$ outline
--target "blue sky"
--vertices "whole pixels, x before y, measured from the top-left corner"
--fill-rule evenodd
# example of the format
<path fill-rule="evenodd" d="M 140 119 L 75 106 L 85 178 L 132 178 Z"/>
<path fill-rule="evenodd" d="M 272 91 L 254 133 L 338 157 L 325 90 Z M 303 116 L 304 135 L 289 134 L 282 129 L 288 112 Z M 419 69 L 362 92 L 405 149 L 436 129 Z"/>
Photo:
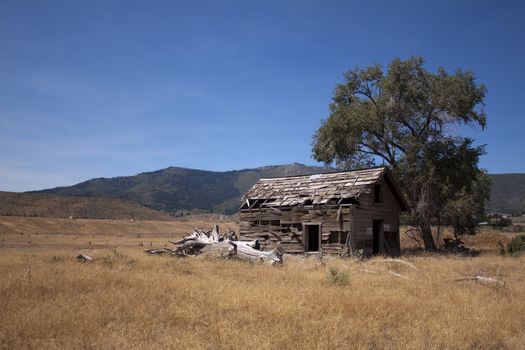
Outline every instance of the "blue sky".
<path fill-rule="evenodd" d="M 486 104 L 488 127 L 484 132 L 469 127 L 462 131 L 488 147 L 480 165 L 493 173 L 525 172 L 525 121 L 522 104 L 525 100 L 525 1 L 160 1 L 68 0 L 60 1 L 0 0 L 0 190 L 21 191 L 73 184 L 90 178 L 129 175 L 170 166 L 179 166 L 212 170 L 228 170 L 294 162 L 317 164 L 311 157 L 311 139 L 321 120 L 328 116 L 328 106 L 335 84 L 342 81 L 342 73 L 351 68 L 376 63 L 386 64 L 395 57 L 407 58 L 414 54 L 425 56 L 429 70 L 441 66 L 452 72 L 455 68 L 472 69 L 488 89 Z"/>

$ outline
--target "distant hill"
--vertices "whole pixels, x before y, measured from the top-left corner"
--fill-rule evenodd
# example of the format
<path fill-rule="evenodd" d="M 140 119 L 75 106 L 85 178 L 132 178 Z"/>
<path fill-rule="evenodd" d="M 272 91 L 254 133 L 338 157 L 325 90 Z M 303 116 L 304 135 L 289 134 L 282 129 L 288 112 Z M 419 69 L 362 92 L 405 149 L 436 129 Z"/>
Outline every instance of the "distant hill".
<path fill-rule="evenodd" d="M 517 173 L 513 174 L 494 174 L 490 175 L 492 183 L 491 198 L 487 206 L 487 212 L 494 212 L 514 214 L 519 214 L 525 212 L 525 174 L 521 173 Z"/>
<path fill-rule="evenodd" d="M 99 178 L 86 181 L 73 186 L 49 189 L 37 192 L 42 193 L 70 196 L 104 197 L 130 201 L 152 209 L 172 213 L 184 210 L 209 211 L 228 214 L 237 212 L 240 205 L 240 198 L 259 178 L 309 174 L 334 171 L 332 168 L 310 166 L 295 163 L 286 165 L 261 167 L 257 168 L 222 172 L 218 172 L 172 167 L 156 171 L 143 173 L 137 175 L 111 178 Z"/>
<path fill-rule="evenodd" d="M 66 196 L 103 197 L 133 202 L 145 207 L 155 210 L 174 214 L 180 211 L 199 211 L 230 214 L 237 212 L 240 205 L 239 201 L 242 195 L 259 179 L 263 177 L 273 177 L 319 173 L 335 171 L 331 168 L 311 166 L 296 163 L 285 165 L 271 166 L 223 172 L 219 172 L 173 167 L 151 172 L 147 172 L 136 175 L 111 178 L 99 178 L 86 181 L 73 186 L 49 189 L 36 192 Z M 525 174 L 496 174 L 490 176 L 493 182 L 491 199 L 487 206 L 487 212 L 519 213 L 525 210 Z"/>
<path fill-rule="evenodd" d="M 64 196 L 36 193 L 22 193 L 0 192 L 0 216 L 26 216 L 66 218 L 72 216 L 76 218 L 99 219 L 124 219 L 151 220 L 168 220 L 169 216 L 167 214 L 147 208 L 136 203 L 114 199 L 90 197 Z"/>

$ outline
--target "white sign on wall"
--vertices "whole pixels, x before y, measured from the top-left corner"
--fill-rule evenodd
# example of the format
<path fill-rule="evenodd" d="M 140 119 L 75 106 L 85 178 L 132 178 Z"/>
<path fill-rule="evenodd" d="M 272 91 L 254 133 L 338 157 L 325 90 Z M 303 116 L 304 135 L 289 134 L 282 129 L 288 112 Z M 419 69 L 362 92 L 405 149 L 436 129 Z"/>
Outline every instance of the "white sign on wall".
<path fill-rule="evenodd" d="M 384 224 L 383 226 L 383 230 L 386 231 L 390 231 L 390 225 L 388 224 Z"/>

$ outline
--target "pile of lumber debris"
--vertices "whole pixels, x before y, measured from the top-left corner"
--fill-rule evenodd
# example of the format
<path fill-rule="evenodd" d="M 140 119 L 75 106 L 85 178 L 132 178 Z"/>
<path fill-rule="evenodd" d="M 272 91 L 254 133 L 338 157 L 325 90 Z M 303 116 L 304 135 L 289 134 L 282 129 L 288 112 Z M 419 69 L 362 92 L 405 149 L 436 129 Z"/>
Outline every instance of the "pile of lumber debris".
<path fill-rule="evenodd" d="M 281 264 L 283 261 L 283 249 L 277 248 L 270 251 L 261 251 L 258 240 L 250 241 L 239 241 L 234 231 L 229 231 L 223 234 L 219 234 L 218 225 L 215 225 L 211 231 L 205 231 L 197 228 L 190 234 L 177 241 L 168 241 L 175 245 L 175 249 L 168 249 L 166 248 L 146 250 L 145 252 L 151 254 L 165 254 L 179 256 L 195 256 L 203 254 L 209 254 L 225 258 L 235 258 L 255 262 L 263 262 L 273 264 Z"/>

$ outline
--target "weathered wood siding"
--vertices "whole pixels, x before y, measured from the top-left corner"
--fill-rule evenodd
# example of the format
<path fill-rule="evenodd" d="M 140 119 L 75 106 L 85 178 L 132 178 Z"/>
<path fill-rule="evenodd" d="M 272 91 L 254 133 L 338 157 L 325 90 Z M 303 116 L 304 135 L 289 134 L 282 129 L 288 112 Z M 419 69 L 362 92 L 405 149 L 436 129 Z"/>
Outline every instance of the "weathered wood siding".
<path fill-rule="evenodd" d="M 384 238 L 390 249 L 390 255 L 400 255 L 399 238 L 399 219 L 400 207 L 389 187 L 384 181 L 380 181 L 382 203 L 375 203 L 374 200 L 373 186 L 368 189 L 359 196 L 359 206 L 354 207 L 353 218 L 353 236 L 355 240 L 355 249 L 364 249 L 364 254 L 368 256 L 372 255 L 373 235 L 373 220 L 383 220 L 383 232 L 380 232 L 380 252 L 387 253 L 384 249 Z"/>
<path fill-rule="evenodd" d="M 364 254 L 368 256 L 372 254 L 373 236 L 373 220 L 382 220 L 384 231 L 380 235 L 380 252 L 399 256 L 399 216 L 400 208 L 391 191 L 384 181 L 380 181 L 382 203 L 374 203 L 373 185 L 362 192 L 359 197 L 359 205 L 344 206 L 338 207 L 334 205 L 315 208 L 297 207 L 276 209 L 264 208 L 240 210 L 240 235 L 242 240 L 252 240 L 257 239 L 267 250 L 279 245 L 288 253 L 304 253 L 304 243 L 303 238 L 304 224 L 313 223 L 321 223 L 321 249 L 324 253 L 335 254 L 339 253 L 344 249 L 349 235 L 350 244 L 353 249 L 362 249 Z M 385 240 L 389 248 L 389 252 L 385 251 Z"/>
<path fill-rule="evenodd" d="M 351 217 L 349 208 L 342 208 L 338 222 L 338 208 L 309 209 L 307 208 L 294 208 L 287 210 L 266 209 L 242 210 L 240 214 L 240 235 L 242 240 L 251 240 L 258 239 L 264 247 L 271 248 L 279 244 L 287 252 L 304 252 L 303 231 L 303 224 L 316 223 L 321 224 L 321 249 L 327 253 L 339 253 L 344 246 L 340 240 L 340 232 L 349 231 Z M 330 235 L 336 233 L 339 239 L 336 243 L 330 240 Z"/>

